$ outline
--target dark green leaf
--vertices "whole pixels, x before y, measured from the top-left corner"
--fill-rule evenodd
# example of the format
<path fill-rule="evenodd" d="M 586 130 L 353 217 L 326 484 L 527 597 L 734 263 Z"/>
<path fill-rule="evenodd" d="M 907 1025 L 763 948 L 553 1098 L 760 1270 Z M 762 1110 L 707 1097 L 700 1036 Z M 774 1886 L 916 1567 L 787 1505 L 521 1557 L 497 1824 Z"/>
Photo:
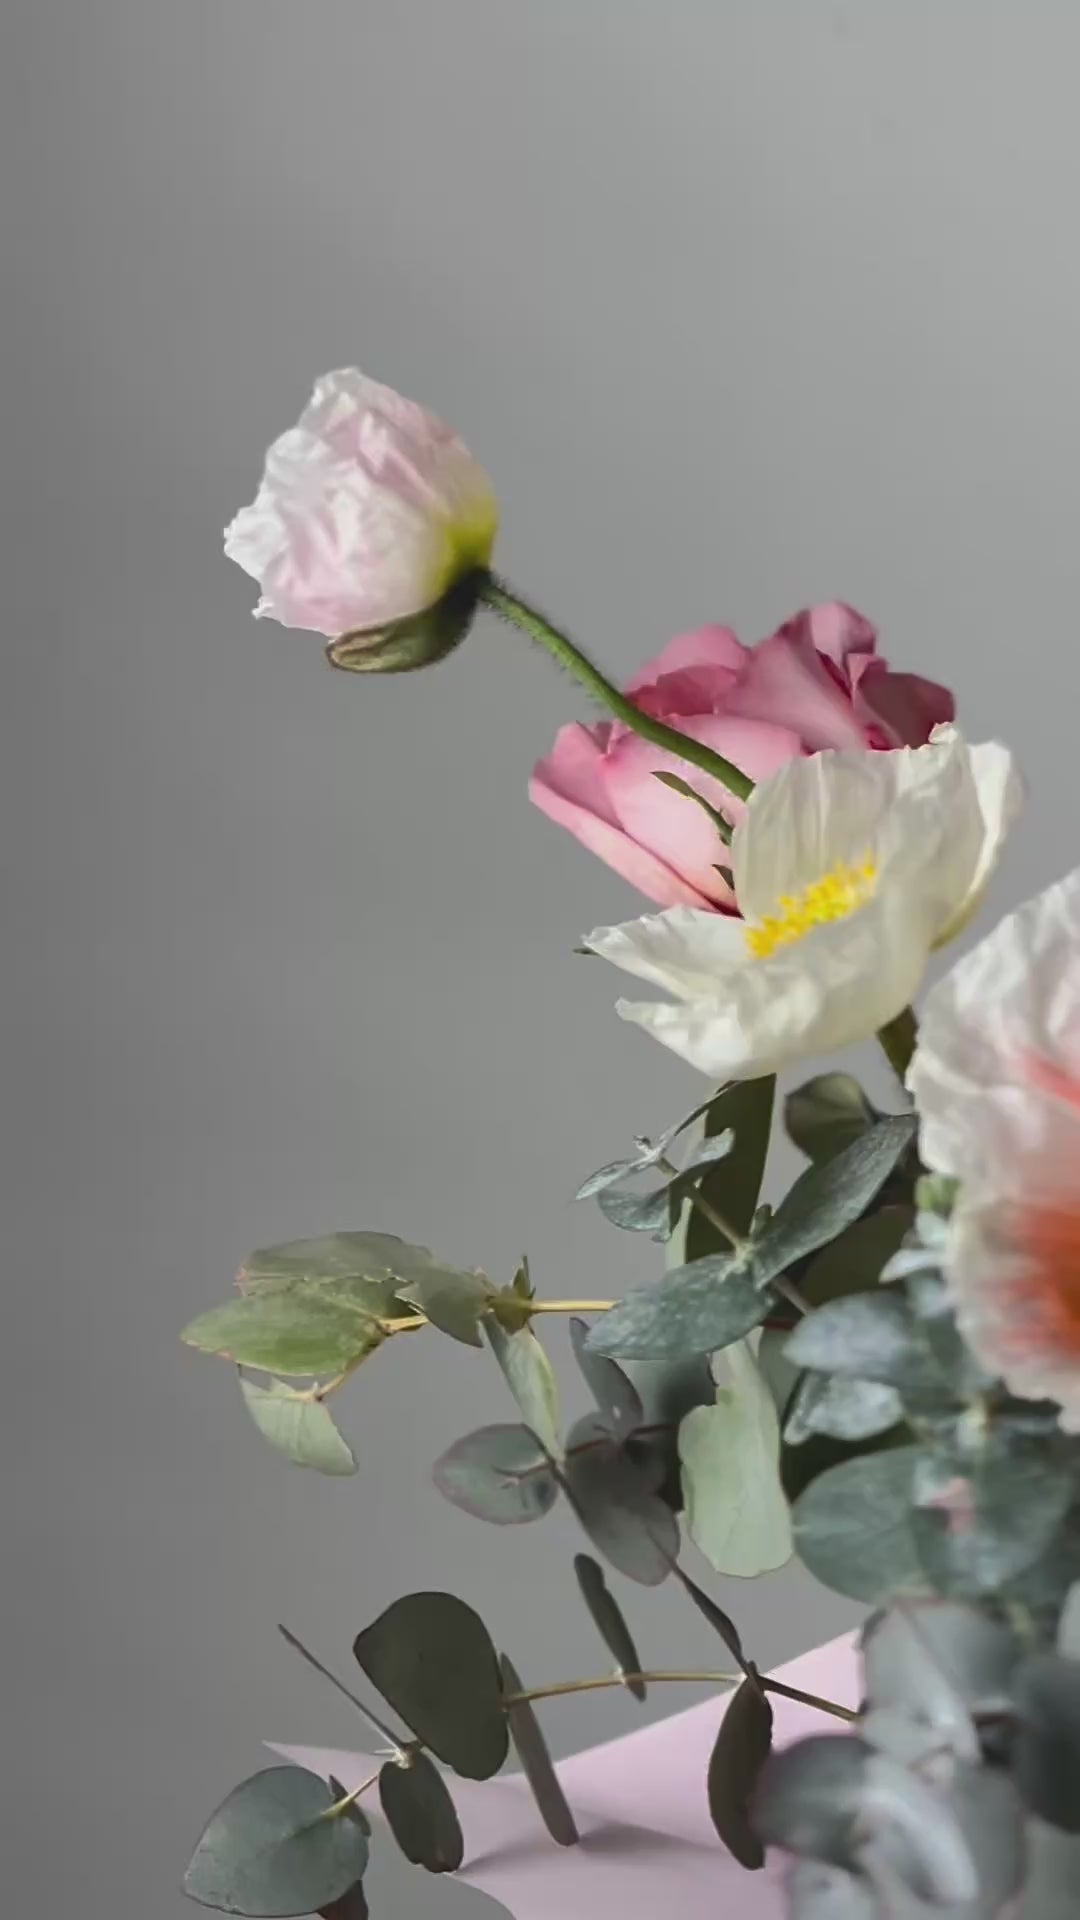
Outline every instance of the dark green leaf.
<path fill-rule="evenodd" d="M 487 1629 L 475 1611 L 454 1596 L 438 1592 L 419 1592 L 398 1599 L 355 1639 L 354 1653 L 362 1669 L 399 1716 L 437 1757 L 467 1778 L 486 1779 L 498 1771 L 507 1754 L 507 1729 L 502 1707 L 497 1657 Z"/>
<path fill-rule="evenodd" d="M 926 1391 L 945 1388 L 903 1291 L 895 1288 L 851 1295 L 831 1301 L 804 1317 L 791 1334 L 784 1355 L 796 1367 L 887 1384 L 901 1390 Z"/>
<path fill-rule="evenodd" d="M 873 1288 L 879 1281 L 887 1264 L 896 1254 L 911 1225 L 912 1215 L 910 1207 L 888 1206 L 856 1222 L 817 1254 L 800 1280 L 800 1292 L 812 1306 L 818 1307 L 833 1299 Z"/>
<path fill-rule="evenodd" d="M 755 1243 L 754 1264 L 760 1285 L 830 1242 L 864 1213 L 912 1144 L 917 1130 L 914 1115 L 899 1115 L 881 1121 L 825 1163 L 808 1167 L 790 1190 Z"/>
<path fill-rule="evenodd" d="M 787 1096 L 784 1111 L 786 1129 L 794 1144 L 814 1162 L 826 1161 L 861 1137 L 880 1117 L 858 1082 L 845 1073 L 831 1072 L 813 1078 Z"/>
<path fill-rule="evenodd" d="M 433 1267 L 412 1277 L 401 1289 L 402 1297 L 420 1308 L 434 1327 L 458 1341 L 479 1348 L 483 1345 L 479 1324 L 491 1303 L 492 1289 L 483 1274 L 454 1269 Z"/>
<path fill-rule="evenodd" d="M 745 1677 L 727 1705 L 710 1758 L 707 1780 L 709 1810 L 716 1832 L 737 1861 L 746 1869 L 760 1869 L 764 1863 L 764 1846 L 750 1823 L 749 1808 L 760 1774 L 771 1751 L 773 1712 L 756 1676 Z"/>
<path fill-rule="evenodd" d="M 680 1567 L 676 1566 L 674 1571 L 681 1585 L 708 1622 L 715 1630 L 744 1674 L 749 1672 L 739 1633 L 733 1621 Z"/>
<path fill-rule="evenodd" d="M 679 1534 L 676 1518 L 623 1447 L 614 1441 L 601 1420 L 589 1415 L 570 1431 L 564 1470 L 564 1487 L 580 1522 L 600 1554 L 627 1577 L 647 1586 L 661 1583 L 678 1554 Z"/>
<path fill-rule="evenodd" d="M 339 1899 L 319 1909 L 320 1920 L 368 1920 L 369 1911 L 362 1881 L 358 1881 L 351 1889 Z"/>
<path fill-rule="evenodd" d="M 1063 1458 L 1055 1459 L 1045 1447 L 993 1439 L 971 1455 L 922 1456 L 914 1473 L 911 1527 L 921 1562 L 935 1588 L 946 1594 L 972 1597 L 994 1593 L 1029 1569 L 1048 1549 L 1064 1521 L 1073 1496 L 1073 1476 Z"/>
<path fill-rule="evenodd" d="M 539 1722 L 530 1702 L 521 1700 L 507 1707 L 510 1735 L 521 1766 L 547 1830 L 556 1843 L 564 1847 L 575 1845 L 579 1838 L 575 1822 L 554 1768 Z M 524 1693 L 520 1677 L 508 1657 L 504 1655 L 500 1659 L 504 1696 Z"/>
<path fill-rule="evenodd" d="M 911 1527 L 912 1484 L 915 1465 L 921 1456 L 918 1447 L 905 1446 L 859 1456 L 827 1470 L 809 1484 L 796 1501 L 792 1515 L 796 1551 L 810 1571 L 826 1585 L 849 1597 L 874 1603 L 903 1589 L 923 1585 L 921 1566 Z"/>
<path fill-rule="evenodd" d="M 1057 1829 L 1080 1835 L 1080 1663 L 1049 1652 L 1035 1655 L 1025 1661 L 1014 1678 L 1014 1697 L 1020 1718 L 1013 1753 L 1013 1772 L 1028 1809 Z"/>
<path fill-rule="evenodd" d="M 442 1775 L 425 1753 L 412 1751 L 407 1766 L 391 1760 L 384 1765 L 379 1776 L 379 1796 L 390 1830 L 407 1860 L 433 1873 L 454 1872 L 462 1865 L 464 1854 L 463 1836 L 454 1803 Z"/>
<path fill-rule="evenodd" d="M 594 1352 L 587 1346 L 590 1324 L 577 1316 L 569 1320 L 569 1332 L 572 1351 L 588 1387 L 600 1412 L 617 1438 L 623 1438 L 644 1423 L 644 1411 L 642 1401 L 635 1386 L 617 1363 L 605 1356 Z"/>
<path fill-rule="evenodd" d="M 314 1376 L 342 1372 L 380 1344 L 382 1336 L 377 1320 L 343 1300 L 325 1297 L 316 1286 L 299 1285 L 288 1290 L 261 1292 L 243 1296 L 202 1315 L 188 1325 L 180 1337 L 198 1350 L 231 1358 L 238 1364 L 279 1375 Z"/>
<path fill-rule="evenodd" d="M 227 1913 L 276 1920 L 283 1916 L 307 1915 L 342 1898 L 364 1874 L 368 1854 L 367 1837 L 354 1822 L 339 1815 L 328 1817 L 335 1801 L 327 1783 L 307 1770 L 291 1765 L 261 1771 L 235 1789 L 212 1817 L 198 1844 L 184 1878 L 184 1892 L 199 1903 Z"/>
<path fill-rule="evenodd" d="M 674 1270 L 660 1283 L 633 1291 L 592 1326 L 587 1343 L 591 1351 L 621 1357 L 657 1361 L 711 1353 L 731 1344 L 760 1324 L 770 1310 L 770 1296 L 757 1283 L 755 1275 L 733 1255 L 713 1255 Z"/>
<path fill-rule="evenodd" d="M 894 1387 L 872 1381 L 810 1373 L 803 1376 L 792 1398 L 785 1422 L 784 1437 L 788 1445 L 799 1446 L 813 1434 L 821 1434 L 845 1441 L 858 1441 L 884 1433 L 903 1419 L 903 1406 Z"/>
<path fill-rule="evenodd" d="M 357 1463 L 350 1447 L 338 1430 L 328 1409 L 322 1402 L 300 1399 L 294 1389 L 274 1378 L 265 1387 L 240 1376 L 240 1385 L 244 1401 L 258 1430 L 268 1442 L 296 1464 L 329 1475 L 351 1475 L 357 1471 Z"/>
<path fill-rule="evenodd" d="M 476 1517 L 501 1526 L 537 1520 L 547 1513 L 558 1498 L 558 1483 L 549 1459 L 531 1431 L 523 1425 L 494 1425 L 479 1429 L 456 1442 L 436 1461 L 433 1470 L 434 1483 L 448 1501 Z"/>
<path fill-rule="evenodd" d="M 579 1553 L 574 1557 L 574 1569 L 582 1596 L 602 1639 L 613 1657 L 620 1672 L 626 1675 L 635 1675 L 641 1672 L 640 1659 L 629 1629 L 618 1605 L 607 1586 L 603 1568 L 589 1556 Z M 639 1679 L 628 1680 L 628 1691 L 641 1702 L 646 1698 L 646 1683 Z"/>
<path fill-rule="evenodd" d="M 558 1392 L 550 1362 L 540 1342 L 529 1326 L 511 1333 L 490 1317 L 484 1324 L 491 1347 L 525 1423 L 550 1455 L 557 1456 L 560 1450 L 560 1422 Z"/>
<path fill-rule="evenodd" d="M 727 1086 L 710 1101 L 705 1114 L 705 1138 L 716 1138 L 731 1130 L 735 1144 L 720 1163 L 714 1166 L 697 1186 L 701 1195 L 740 1235 L 749 1233 L 759 1199 L 770 1140 L 775 1092 L 774 1075 Z M 692 1206 L 687 1216 L 684 1254 L 687 1264 L 716 1251 L 726 1244 L 702 1211 Z"/>

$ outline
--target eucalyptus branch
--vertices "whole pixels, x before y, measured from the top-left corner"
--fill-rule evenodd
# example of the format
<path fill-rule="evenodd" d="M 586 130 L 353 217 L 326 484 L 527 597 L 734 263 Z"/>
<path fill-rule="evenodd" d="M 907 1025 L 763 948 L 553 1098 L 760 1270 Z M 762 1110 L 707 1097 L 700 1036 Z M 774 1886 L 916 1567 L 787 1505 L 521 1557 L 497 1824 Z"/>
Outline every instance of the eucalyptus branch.
<path fill-rule="evenodd" d="M 739 1672 L 708 1670 L 643 1670 L 638 1672 L 622 1671 L 604 1676 L 563 1682 L 503 1695 L 503 1705 L 507 1707 L 605 1689 L 627 1688 L 633 1684 L 701 1684 L 735 1686 L 744 1678 Z M 764 1675 L 756 1675 L 764 1689 L 850 1723 L 856 1722 L 860 1716 L 856 1711 Z"/>
<path fill-rule="evenodd" d="M 569 637 L 564 634 L 497 577 L 488 572 L 480 586 L 479 597 L 493 612 L 542 646 L 549 655 L 583 685 L 591 695 L 629 729 L 656 746 L 714 777 L 737 799 L 746 800 L 753 790 L 753 782 L 740 770 L 711 749 L 642 711 L 631 699 L 618 690 Z"/>

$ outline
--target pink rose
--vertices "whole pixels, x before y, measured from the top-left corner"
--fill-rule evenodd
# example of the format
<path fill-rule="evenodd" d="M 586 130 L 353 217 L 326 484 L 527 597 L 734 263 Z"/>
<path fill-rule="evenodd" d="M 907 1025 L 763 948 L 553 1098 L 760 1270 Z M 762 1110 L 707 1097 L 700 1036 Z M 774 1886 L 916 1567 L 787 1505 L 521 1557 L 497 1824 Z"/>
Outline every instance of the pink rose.
<path fill-rule="evenodd" d="M 916 675 L 893 673 L 875 651 L 876 629 L 850 607 L 835 601 L 797 614 L 771 637 L 747 649 L 727 627 L 708 626 L 675 638 L 626 688 L 641 708 L 721 754 L 757 782 L 792 758 L 824 749 L 884 749 L 925 744 L 935 726 L 954 718 L 954 700 L 946 689 Z M 551 752 L 534 769 L 529 795 L 540 808 L 657 904 L 737 911 L 734 895 L 719 871 L 724 850 L 705 811 L 652 776 L 661 769 L 675 772 L 732 821 L 741 806 L 716 780 L 646 742 L 618 722 L 602 721 L 590 727 L 574 722 L 560 729 Z"/>

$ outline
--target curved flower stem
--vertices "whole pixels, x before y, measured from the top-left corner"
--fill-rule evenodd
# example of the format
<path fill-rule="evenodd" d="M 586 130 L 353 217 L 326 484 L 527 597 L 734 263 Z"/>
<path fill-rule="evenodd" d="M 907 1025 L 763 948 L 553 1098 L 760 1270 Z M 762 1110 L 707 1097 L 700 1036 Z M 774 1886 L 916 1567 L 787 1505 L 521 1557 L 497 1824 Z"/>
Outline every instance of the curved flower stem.
<path fill-rule="evenodd" d="M 918 1037 L 918 1023 L 913 1009 L 909 1005 L 878 1031 L 878 1040 L 887 1059 L 901 1083 L 905 1084 L 907 1071 L 911 1063 Z"/>
<path fill-rule="evenodd" d="M 738 1673 L 708 1670 L 645 1670 L 637 1672 L 621 1672 L 584 1680 L 574 1680 L 503 1695 L 503 1704 L 507 1707 L 598 1690 L 625 1687 L 636 1681 L 645 1684 L 669 1683 L 705 1684 L 735 1686 L 744 1678 Z M 809 1706 L 850 1723 L 857 1721 L 860 1715 L 855 1711 L 765 1675 L 759 1675 L 760 1684 L 765 1689 L 801 1704 Z"/>
<path fill-rule="evenodd" d="M 538 643 L 624 725 L 644 739 L 717 779 L 735 799 L 747 800 L 755 785 L 741 770 L 699 742 L 641 711 L 631 699 L 618 690 L 571 640 L 493 574 L 486 574 L 479 589 L 479 597 L 493 612 Z"/>

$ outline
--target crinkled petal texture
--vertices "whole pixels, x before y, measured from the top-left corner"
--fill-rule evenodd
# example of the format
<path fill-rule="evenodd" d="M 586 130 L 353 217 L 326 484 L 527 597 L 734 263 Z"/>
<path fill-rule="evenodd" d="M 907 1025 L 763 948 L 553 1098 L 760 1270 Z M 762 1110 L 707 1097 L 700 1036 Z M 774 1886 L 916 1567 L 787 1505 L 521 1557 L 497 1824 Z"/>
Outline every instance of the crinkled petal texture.
<path fill-rule="evenodd" d="M 756 782 L 763 782 L 784 763 L 821 750 L 889 748 L 925 743 L 936 725 L 953 719 L 953 699 L 946 689 L 914 676 L 895 675 L 875 652 L 876 631 L 862 616 L 840 602 L 803 611 L 755 648 L 744 647 L 730 629 L 714 624 L 677 637 L 632 679 L 627 690 L 644 711 L 720 753 Z M 744 808 L 719 782 L 647 743 L 621 725 L 562 727 L 550 753 L 535 767 L 529 793 L 537 806 L 660 906 L 687 905 L 731 913 L 735 899 L 721 869 L 727 862 L 708 814 L 655 779 L 656 772 L 674 772 L 734 823 Z"/>
<path fill-rule="evenodd" d="M 332 636 L 380 628 L 432 608 L 464 574 L 489 562 L 497 526 L 497 505 L 489 477 L 455 433 L 425 409 L 349 368 L 320 378 L 298 425 L 280 436 L 268 450 L 263 479 L 254 503 L 240 512 L 225 533 L 225 552 L 262 585 L 256 615 Z"/>
<path fill-rule="evenodd" d="M 926 747 L 878 753 L 824 753 L 788 764 L 756 790 L 735 831 L 730 851 L 741 920 L 683 907 L 590 934 L 586 946 L 669 995 L 665 1001 L 619 1003 L 618 1011 L 714 1080 L 769 1073 L 809 1054 L 831 1053 L 868 1036 L 897 1015 L 916 993 L 930 952 L 975 907 L 1019 800 L 1019 783 L 1009 754 L 996 744 L 971 747 L 947 727 Z"/>
<path fill-rule="evenodd" d="M 1080 868 L 1006 918 L 934 988 L 927 1000 L 909 1082 L 920 1116 L 922 1155 L 927 1165 L 962 1182 L 945 1254 L 961 1327 L 981 1361 L 1021 1396 L 1059 1401 L 1064 1425 L 1080 1429 Z"/>

